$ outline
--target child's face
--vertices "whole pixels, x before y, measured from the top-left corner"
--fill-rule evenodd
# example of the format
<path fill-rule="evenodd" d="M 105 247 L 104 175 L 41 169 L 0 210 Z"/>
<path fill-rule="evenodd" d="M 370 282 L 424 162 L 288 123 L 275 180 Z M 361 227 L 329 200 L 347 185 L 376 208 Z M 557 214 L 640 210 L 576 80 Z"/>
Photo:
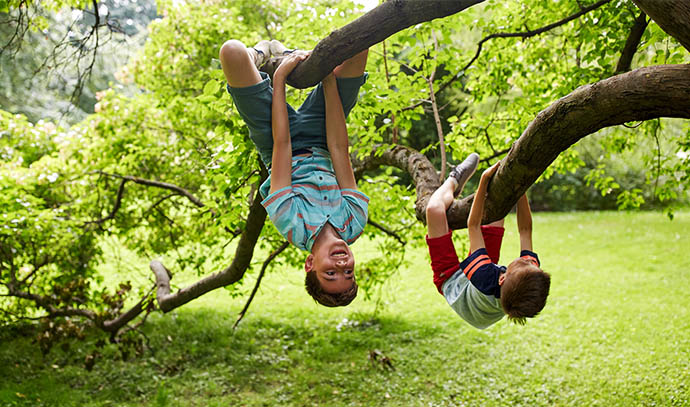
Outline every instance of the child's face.
<path fill-rule="evenodd" d="M 312 253 L 308 256 L 305 265 L 306 272 L 314 272 L 324 291 L 331 294 L 344 292 L 350 289 L 354 282 L 354 271 L 355 261 L 354 256 L 348 245 L 342 239 L 336 239 L 314 249 Z"/>

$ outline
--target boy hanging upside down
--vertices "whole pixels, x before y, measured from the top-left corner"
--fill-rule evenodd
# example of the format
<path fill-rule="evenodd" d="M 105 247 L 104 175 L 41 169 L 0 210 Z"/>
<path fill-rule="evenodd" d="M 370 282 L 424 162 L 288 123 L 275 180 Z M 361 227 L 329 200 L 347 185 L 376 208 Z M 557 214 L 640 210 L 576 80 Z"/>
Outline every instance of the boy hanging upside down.
<path fill-rule="evenodd" d="M 368 76 L 364 73 L 368 51 L 361 52 L 335 68 L 308 96 L 300 108 L 296 110 L 286 103 L 286 78 L 298 64 L 308 56 L 310 52 L 286 49 L 279 41 L 262 41 L 252 48 L 247 48 L 238 40 L 229 40 L 220 48 L 220 60 L 228 84 L 227 88 L 237 109 L 249 128 L 249 135 L 256 146 L 261 159 L 269 170 L 269 178 L 261 185 L 262 203 L 278 231 L 291 243 L 301 249 L 310 252 L 305 261 L 307 291 L 320 304 L 331 307 L 348 305 L 358 292 L 354 274 L 355 260 L 349 246 L 360 236 L 367 222 L 369 197 L 358 191 L 350 160 L 348 138 L 345 119 L 356 102 L 359 89 Z M 284 58 L 273 74 L 273 89 L 268 75 L 258 70 L 272 55 Z"/>
<path fill-rule="evenodd" d="M 505 313 L 514 322 L 524 325 L 527 317 L 535 317 L 543 308 L 550 289 L 550 275 L 541 270 L 537 255 L 532 250 L 532 221 L 530 207 L 525 194 L 517 201 L 517 223 L 520 239 L 521 255 L 506 267 L 497 265 L 504 231 L 503 220 L 485 226 L 481 226 L 488 183 L 501 162 L 495 164 L 483 173 L 473 201 L 467 223 L 470 243 L 470 255 L 460 264 L 454 248 L 445 212 L 476 169 L 480 158 L 475 152 L 452 171 L 448 179 L 432 195 L 426 210 L 428 230 L 427 240 L 436 287 L 456 313 L 474 327 L 484 329 L 502 319 Z"/>

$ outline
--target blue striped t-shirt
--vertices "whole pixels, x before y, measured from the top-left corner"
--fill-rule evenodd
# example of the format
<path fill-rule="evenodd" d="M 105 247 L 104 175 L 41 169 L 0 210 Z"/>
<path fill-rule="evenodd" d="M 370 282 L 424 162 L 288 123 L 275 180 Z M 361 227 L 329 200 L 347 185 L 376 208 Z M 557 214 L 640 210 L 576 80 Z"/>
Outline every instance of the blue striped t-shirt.
<path fill-rule="evenodd" d="M 312 147 L 312 156 L 296 156 L 292 158 L 292 184 L 269 195 L 270 187 L 270 172 L 268 179 L 261 185 L 260 192 L 264 198 L 262 202 L 272 222 L 281 234 L 292 244 L 303 250 L 310 251 L 317 236 L 325 224 L 329 222 L 348 245 L 353 243 L 361 234 L 367 222 L 369 197 L 355 189 L 339 189 L 328 150 Z"/>

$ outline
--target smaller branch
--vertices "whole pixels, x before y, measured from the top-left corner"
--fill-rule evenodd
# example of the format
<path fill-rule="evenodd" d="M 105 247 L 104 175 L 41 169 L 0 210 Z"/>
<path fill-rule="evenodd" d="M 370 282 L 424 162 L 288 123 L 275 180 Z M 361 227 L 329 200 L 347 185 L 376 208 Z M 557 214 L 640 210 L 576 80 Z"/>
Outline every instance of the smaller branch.
<path fill-rule="evenodd" d="M 636 19 L 631 29 L 623 49 L 614 74 L 618 74 L 629 71 L 631 68 L 632 60 L 641 41 L 643 35 L 649 22 L 645 13 L 643 11 Z"/>
<path fill-rule="evenodd" d="M 121 206 L 121 202 L 125 189 L 125 185 L 127 181 L 126 179 L 122 179 L 117 194 L 115 203 L 110 213 L 106 217 L 93 221 L 87 221 L 84 225 L 92 224 L 96 224 L 100 225 L 106 221 L 114 219 L 117 212 Z"/>
<path fill-rule="evenodd" d="M 444 136 L 437 105 L 433 84 L 437 67 L 434 63 L 434 67 L 428 79 L 427 80 L 429 88 L 429 94 L 430 96 L 434 119 L 439 140 L 440 153 L 441 157 L 441 170 L 439 176 L 439 181 L 441 182 L 445 179 L 447 162 L 446 161 L 446 156 Z M 438 53 L 438 47 L 435 30 L 431 30 L 435 49 L 434 62 L 436 62 L 436 57 Z"/>
<path fill-rule="evenodd" d="M 155 287 L 154 285 L 141 299 L 141 300 L 126 312 L 127 313 L 122 314 L 114 319 L 102 322 L 102 328 L 107 332 L 116 333 L 124 326 L 140 314 L 144 309 L 144 305 L 153 291 Z"/>
<path fill-rule="evenodd" d="M 99 170 L 95 172 L 110 177 L 117 178 L 143 185 L 165 189 L 176 192 L 185 197 L 195 205 L 200 208 L 207 207 L 204 203 L 191 193 L 185 189 L 173 184 L 158 181 L 150 180 L 132 176 L 123 176 L 123 175 L 107 173 Z M 215 211 L 211 210 L 214 215 L 216 215 Z"/>
<path fill-rule="evenodd" d="M 281 253 L 289 246 L 289 242 L 285 241 L 267 257 L 263 264 L 256 282 L 254 287 L 244 307 L 238 315 L 238 317 L 232 328 L 234 331 L 240 322 L 243 318 L 247 311 L 251 303 L 257 292 L 268 265 Z"/>
<path fill-rule="evenodd" d="M 398 234 L 382 225 L 375 221 L 370 218 L 366 222 L 381 231 L 397 240 L 400 244 L 404 246 L 406 243 Z"/>

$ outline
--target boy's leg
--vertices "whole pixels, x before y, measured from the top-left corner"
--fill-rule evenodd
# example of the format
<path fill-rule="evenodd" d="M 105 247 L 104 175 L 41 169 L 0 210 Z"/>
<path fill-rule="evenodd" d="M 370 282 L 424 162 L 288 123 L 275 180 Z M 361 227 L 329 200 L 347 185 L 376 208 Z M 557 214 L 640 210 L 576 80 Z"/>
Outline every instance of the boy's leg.
<path fill-rule="evenodd" d="M 427 205 L 426 212 L 426 218 L 429 238 L 434 238 L 446 235 L 449 231 L 446 214 L 447 208 L 452 204 L 454 197 L 455 183 L 449 178 L 432 194 Z"/>
<path fill-rule="evenodd" d="M 428 231 L 428 237 L 431 238 L 442 236 L 449 232 L 446 215 L 446 210 L 452 203 L 455 197 L 461 193 L 467 181 L 476 170 L 479 160 L 479 155 L 475 153 L 471 153 L 465 160 L 453 169 L 445 181 L 432 195 L 427 206 L 426 212 Z"/>
<path fill-rule="evenodd" d="M 365 70 L 368 56 L 368 48 L 345 61 L 334 69 L 334 73 L 336 77 L 343 78 L 354 78 L 359 77 L 363 75 Z"/>
<path fill-rule="evenodd" d="M 270 166 L 271 162 L 273 142 L 272 133 L 272 118 L 271 114 L 272 106 L 272 90 L 267 73 L 259 72 L 257 68 L 270 54 L 268 41 L 262 41 L 252 48 L 247 48 L 238 40 L 229 40 L 221 47 L 220 54 L 221 63 L 228 83 L 227 89 L 233 100 L 235 107 L 249 129 L 249 135 L 256 147 L 264 164 Z M 287 105 L 291 129 L 297 114 L 291 106 Z M 260 54 L 257 50 L 263 51 Z"/>
<path fill-rule="evenodd" d="M 244 44 L 237 40 L 229 40 L 224 43 L 219 52 L 219 58 L 227 81 L 230 87 L 236 88 L 247 87 L 261 82 L 262 78 L 257 68 L 257 64 L 259 65 L 270 56 L 269 45 L 268 41 L 262 41 L 253 48 L 246 48 Z"/>

